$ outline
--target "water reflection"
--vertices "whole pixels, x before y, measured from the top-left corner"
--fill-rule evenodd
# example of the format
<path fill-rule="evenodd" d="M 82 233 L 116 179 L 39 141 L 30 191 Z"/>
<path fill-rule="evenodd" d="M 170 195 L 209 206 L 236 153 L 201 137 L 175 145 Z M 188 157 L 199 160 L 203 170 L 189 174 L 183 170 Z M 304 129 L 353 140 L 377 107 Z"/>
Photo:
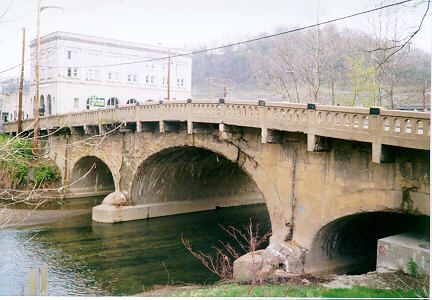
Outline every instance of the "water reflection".
<path fill-rule="evenodd" d="M 170 282 L 199 283 L 211 282 L 217 279 L 196 260 L 184 247 L 181 242 L 181 233 L 189 240 L 195 249 L 206 251 L 218 240 L 228 238 L 217 224 L 240 226 L 247 224 L 251 218 L 254 223 L 260 223 L 263 231 L 270 230 L 270 223 L 265 204 L 226 209 L 114 224 L 105 224 L 92 222 L 90 213 L 60 221 L 44 226 L 37 226 L 21 229 L 7 229 L 0 232 L 0 244 L 3 252 L 0 258 L 0 295 L 21 295 L 25 293 L 28 270 L 32 267 L 47 263 L 49 267 L 49 295 L 133 295 L 156 285 L 163 285 Z"/>

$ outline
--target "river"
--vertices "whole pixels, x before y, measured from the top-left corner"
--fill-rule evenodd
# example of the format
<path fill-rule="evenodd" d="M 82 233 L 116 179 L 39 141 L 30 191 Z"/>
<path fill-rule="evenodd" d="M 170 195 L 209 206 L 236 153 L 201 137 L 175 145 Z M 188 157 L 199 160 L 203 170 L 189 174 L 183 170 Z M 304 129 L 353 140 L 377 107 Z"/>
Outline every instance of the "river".
<path fill-rule="evenodd" d="M 250 218 L 254 224 L 259 224 L 263 232 L 270 230 L 270 222 L 265 204 L 230 208 L 226 208 L 203 212 L 113 224 L 93 223 L 90 210 L 81 215 L 63 219 L 47 224 L 0 230 L 0 295 L 26 295 L 29 269 L 46 263 L 48 267 L 48 295 L 82 296 L 103 295 L 133 295 L 147 290 L 156 285 L 207 283 L 213 282 L 218 279 L 189 253 L 181 241 L 181 236 L 189 240 L 194 249 L 210 252 L 212 246 L 217 244 L 218 240 L 228 241 L 228 235 L 219 227 L 232 225 L 239 228 L 249 223 Z"/>

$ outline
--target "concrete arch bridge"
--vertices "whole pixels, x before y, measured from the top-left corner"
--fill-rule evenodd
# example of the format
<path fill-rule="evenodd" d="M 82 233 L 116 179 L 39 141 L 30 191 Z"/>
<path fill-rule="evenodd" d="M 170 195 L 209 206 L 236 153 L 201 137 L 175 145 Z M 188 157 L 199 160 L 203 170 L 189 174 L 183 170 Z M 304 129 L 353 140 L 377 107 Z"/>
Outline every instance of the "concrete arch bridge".
<path fill-rule="evenodd" d="M 429 164 L 430 117 L 428 113 L 328 106 L 311 104 L 293 104 L 258 101 L 227 101 L 221 100 L 152 102 L 138 105 L 46 117 L 40 120 L 41 133 L 49 133 L 43 142 L 47 147 L 46 155 L 56 162 L 62 172 L 63 184 L 73 184 L 65 191 L 71 196 L 106 194 L 117 191 L 106 198 L 119 198 L 126 203 L 119 205 L 102 204 L 93 209 L 93 219 L 100 222 L 118 222 L 212 209 L 222 207 L 260 203 L 266 203 L 272 226 L 271 244 L 287 245 L 295 248 L 296 260 L 300 262 L 294 269 L 308 272 L 341 269 L 359 262 L 358 251 L 376 251 L 376 239 L 386 235 L 411 230 L 424 230 L 430 214 L 429 191 L 430 187 Z M 7 132 L 16 133 L 16 123 L 7 123 L 4 127 Z M 31 134 L 32 119 L 22 125 Z"/>

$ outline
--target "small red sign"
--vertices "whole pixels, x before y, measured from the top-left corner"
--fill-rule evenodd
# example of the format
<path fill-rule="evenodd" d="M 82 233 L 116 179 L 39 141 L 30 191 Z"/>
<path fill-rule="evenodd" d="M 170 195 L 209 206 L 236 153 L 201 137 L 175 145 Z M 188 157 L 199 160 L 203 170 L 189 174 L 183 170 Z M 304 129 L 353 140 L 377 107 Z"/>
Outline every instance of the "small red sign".
<path fill-rule="evenodd" d="M 378 247 L 378 254 L 382 256 L 385 256 L 386 254 L 386 250 L 385 246 L 381 245 Z"/>

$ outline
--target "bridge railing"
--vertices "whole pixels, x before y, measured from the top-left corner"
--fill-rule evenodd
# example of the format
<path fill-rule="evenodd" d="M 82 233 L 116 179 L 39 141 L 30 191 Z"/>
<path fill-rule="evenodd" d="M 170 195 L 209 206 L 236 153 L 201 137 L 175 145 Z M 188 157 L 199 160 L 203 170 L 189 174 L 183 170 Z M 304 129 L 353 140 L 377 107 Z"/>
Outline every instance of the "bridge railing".
<path fill-rule="evenodd" d="M 221 123 L 229 125 L 293 132 L 302 132 L 306 134 L 380 144 L 420 149 L 430 149 L 430 114 L 423 112 L 415 112 L 380 109 L 357 108 L 337 106 L 298 104 L 275 102 L 251 101 L 236 101 L 203 100 L 199 101 L 183 101 L 149 102 L 138 105 L 128 105 L 110 109 L 95 110 L 45 117 L 40 117 L 40 129 L 52 129 L 60 127 L 76 127 L 86 125 L 97 125 L 128 122 L 135 122 L 186 121 L 198 123 Z M 17 128 L 16 122 L 3 124 L 5 132 L 16 132 Z M 25 120 L 22 127 L 31 130 L 33 120 Z"/>

